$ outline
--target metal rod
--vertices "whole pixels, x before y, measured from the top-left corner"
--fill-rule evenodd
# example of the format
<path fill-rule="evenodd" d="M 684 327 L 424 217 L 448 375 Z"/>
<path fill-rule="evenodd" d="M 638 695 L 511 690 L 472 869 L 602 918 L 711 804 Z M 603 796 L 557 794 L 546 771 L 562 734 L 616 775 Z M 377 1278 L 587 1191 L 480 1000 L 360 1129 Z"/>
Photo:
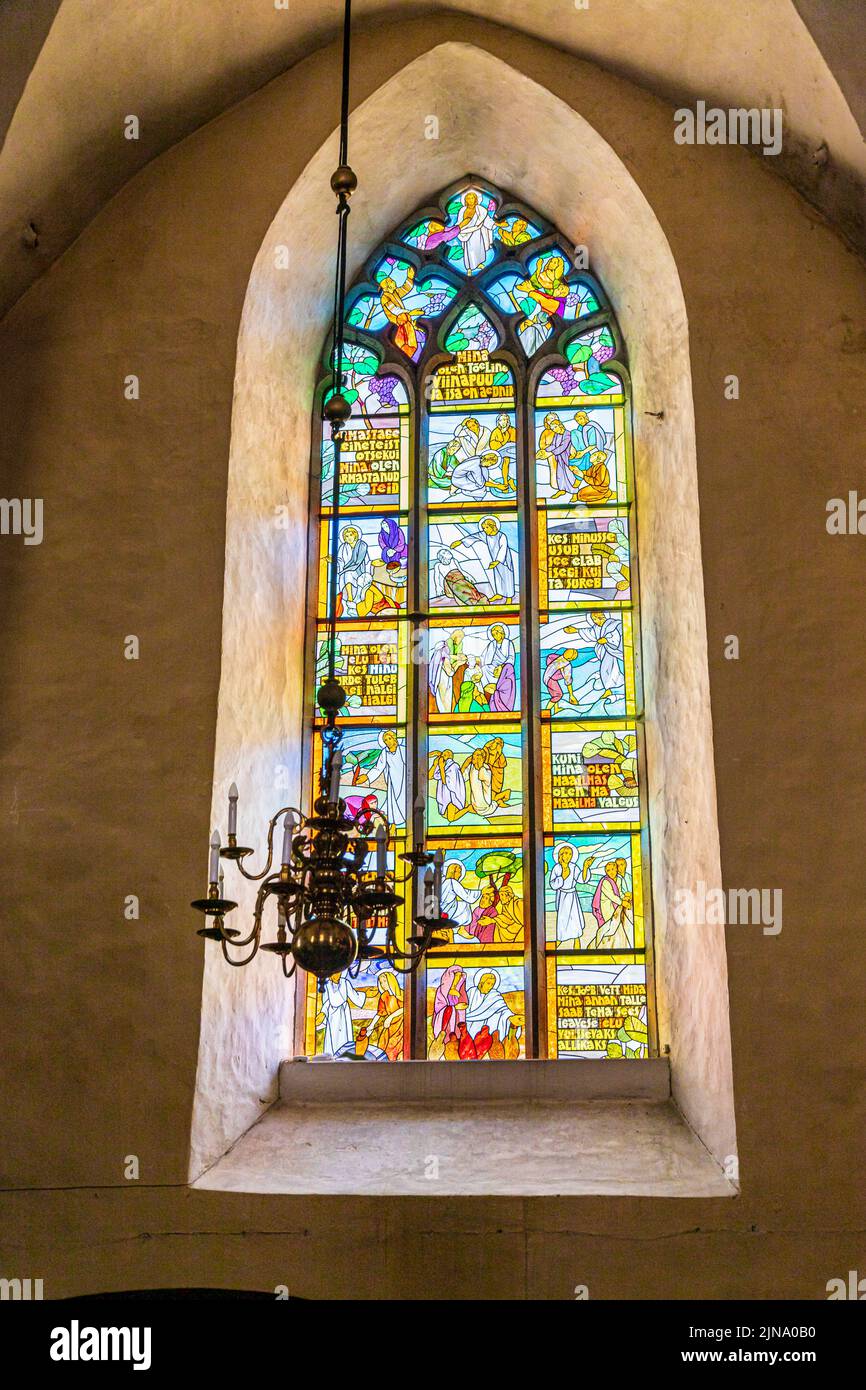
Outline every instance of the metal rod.
<path fill-rule="evenodd" d="M 343 367 L 345 314 L 347 246 L 347 223 L 350 210 L 349 197 L 340 192 L 337 211 L 338 220 L 337 263 L 335 286 L 333 337 L 333 377 L 335 393 L 341 393 L 344 381 Z M 328 605 L 328 681 L 334 683 L 336 663 L 337 554 L 339 538 L 341 429 L 332 427 L 332 440 L 334 452 L 332 511 L 330 533 L 331 566 Z M 348 162 L 348 130 L 351 46 L 351 0 L 346 0 L 344 12 L 339 157 L 340 167 Z M 329 711 L 328 722 L 333 727 L 337 713 Z"/>

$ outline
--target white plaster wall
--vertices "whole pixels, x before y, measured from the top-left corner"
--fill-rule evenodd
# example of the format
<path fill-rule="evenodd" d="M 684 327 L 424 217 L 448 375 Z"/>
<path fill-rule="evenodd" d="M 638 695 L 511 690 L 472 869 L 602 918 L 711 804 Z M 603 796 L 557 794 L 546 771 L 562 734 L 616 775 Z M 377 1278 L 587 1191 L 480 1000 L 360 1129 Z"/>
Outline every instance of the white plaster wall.
<path fill-rule="evenodd" d="M 468 44 L 445 43 L 408 64 L 352 114 L 350 159 L 360 178 L 350 226 L 349 275 L 402 217 L 468 171 L 478 174 L 536 207 L 574 241 L 589 245 L 592 266 L 611 298 L 628 345 L 633 382 L 655 904 L 660 1040 L 670 1044 L 674 1097 L 709 1149 L 721 1160 L 735 1149 L 723 928 L 670 928 L 666 908 L 678 887 L 720 882 L 687 318 L 679 278 L 667 240 L 649 204 L 617 155 L 575 110 L 500 60 Z M 285 800 L 285 789 L 275 785 L 275 767 L 288 768 L 288 791 L 297 793 L 311 394 L 331 309 L 335 222 L 328 180 L 337 158 L 335 135 L 311 160 L 273 221 L 253 267 L 239 335 L 229 474 L 223 649 L 215 770 L 214 823 L 224 823 L 224 796 L 233 776 L 242 790 L 240 836 L 260 843 L 267 815 Z M 234 973 L 212 948 L 207 957 L 190 1175 L 198 1177 L 261 1112 L 286 1051 L 290 992 L 271 959 Z M 421 159 L 406 164 L 400 130 L 421 130 L 428 112 L 449 113 Z M 293 248 L 288 270 L 276 269 L 275 246 Z M 290 529 L 274 526 L 274 507 L 289 505 Z M 238 877 L 227 874 L 231 897 Z M 663 422 L 644 413 L 664 410 Z"/>

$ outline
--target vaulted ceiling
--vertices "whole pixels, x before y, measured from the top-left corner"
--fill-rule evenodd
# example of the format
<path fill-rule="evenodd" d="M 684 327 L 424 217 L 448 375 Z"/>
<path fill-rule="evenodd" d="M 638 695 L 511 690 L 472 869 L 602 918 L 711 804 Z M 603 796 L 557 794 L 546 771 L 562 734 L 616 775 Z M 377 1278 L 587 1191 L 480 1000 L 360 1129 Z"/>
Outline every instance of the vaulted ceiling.
<path fill-rule="evenodd" d="M 290 0 L 285 10 L 266 0 L 0 0 L 0 135 L 0 313 L 64 250 L 99 210 L 144 164 L 339 35 L 343 0 Z M 462 16 L 514 30 L 604 66 L 681 106 L 703 99 L 710 105 L 781 107 L 785 114 L 785 151 L 772 165 L 866 254 L 866 77 L 866 0 L 589 0 L 587 8 L 561 0 L 354 0 L 356 23 L 381 26 L 384 43 L 389 27 L 438 14 L 442 39 Z M 138 142 L 123 140 L 123 118 L 137 114 L 142 130 Z"/>

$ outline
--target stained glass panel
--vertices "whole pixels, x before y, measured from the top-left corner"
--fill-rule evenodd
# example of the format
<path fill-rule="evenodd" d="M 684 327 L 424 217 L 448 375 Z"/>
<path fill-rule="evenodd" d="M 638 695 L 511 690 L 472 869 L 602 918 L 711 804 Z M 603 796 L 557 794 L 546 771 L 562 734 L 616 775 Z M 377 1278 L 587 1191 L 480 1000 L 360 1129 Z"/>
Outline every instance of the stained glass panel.
<path fill-rule="evenodd" d="M 631 568 L 628 514 L 624 510 L 602 513 L 570 507 L 570 509 L 547 509 L 539 512 L 539 567 L 541 579 L 541 603 L 548 608 L 599 603 L 629 602 L 631 598 Z"/>
<path fill-rule="evenodd" d="M 392 618 L 406 608 L 408 552 L 406 517 L 359 515 L 340 523 L 337 552 L 337 618 Z M 327 617 L 330 573 L 330 526 L 326 521 L 321 527 L 319 601 L 319 616 Z"/>
<path fill-rule="evenodd" d="M 343 435 L 340 465 L 340 508 L 347 514 L 364 507 L 382 509 L 389 506 L 405 510 L 408 505 L 408 462 L 409 416 L 400 417 L 378 414 L 369 419 L 354 417 L 349 421 Z M 332 507 L 334 451 L 330 427 L 325 426 L 322 451 L 322 508 L 326 513 Z"/>
<path fill-rule="evenodd" d="M 601 609 L 597 610 L 577 610 L 540 621 L 541 712 L 543 718 L 578 717 L 588 718 L 615 717 L 635 713 L 634 662 L 631 614 L 628 610 Z"/>
<path fill-rule="evenodd" d="M 639 828 L 640 816 L 636 732 L 634 726 L 603 727 L 586 725 L 560 726 L 543 725 L 545 824 L 548 829 L 596 829 Z"/>
<path fill-rule="evenodd" d="M 523 858 L 521 842 L 498 837 L 493 846 L 489 841 L 465 839 L 443 843 L 444 859 L 441 905 L 443 913 L 456 925 L 446 931 L 438 931 L 438 935 L 448 935 L 450 947 L 471 950 L 500 951 L 514 949 L 523 950 L 525 939 Z"/>
<path fill-rule="evenodd" d="M 407 632 L 404 624 L 393 624 L 383 627 L 373 623 L 341 624 L 337 631 L 335 673 L 347 695 L 343 716 L 345 722 L 368 722 L 372 719 L 401 723 L 405 721 L 407 680 Z M 328 669 L 327 627 L 320 625 L 317 641 L 316 687 L 325 679 Z"/>
<path fill-rule="evenodd" d="M 594 505 L 624 503 L 628 500 L 624 427 L 622 411 L 609 407 L 588 406 L 573 395 L 562 408 L 535 410 L 536 489 L 538 498 L 549 503 Z"/>
<path fill-rule="evenodd" d="M 483 827 L 504 831 L 520 829 L 523 814 L 522 737 L 519 729 L 467 726 L 431 731 L 428 742 L 428 778 L 427 825 L 431 835 L 453 827 Z"/>
<path fill-rule="evenodd" d="M 548 958 L 549 1056 L 556 1058 L 640 1058 L 648 1055 L 648 1018 L 645 965 L 633 956 L 612 957 L 610 963 L 581 961 L 559 956 Z"/>
<path fill-rule="evenodd" d="M 525 1055 L 526 1014 L 523 960 L 494 958 L 479 964 L 454 956 L 450 961 L 437 959 L 427 966 L 427 1055 L 429 1060 L 514 1060 Z"/>
<path fill-rule="evenodd" d="M 516 423 L 514 411 L 486 412 L 478 410 L 470 413 L 431 414 L 429 425 L 428 461 L 428 495 L 430 503 L 486 502 L 492 505 L 514 505 L 517 487 L 516 468 Z"/>
<path fill-rule="evenodd" d="M 560 835 L 546 840 L 544 855 L 546 938 L 548 946 L 564 951 L 631 951 L 644 947 L 640 839 L 636 834 Z"/>
<path fill-rule="evenodd" d="M 379 371 L 379 356 L 368 347 L 354 342 L 346 342 L 344 349 L 344 385 L 342 393 L 351 406 L 353 415 L 362 419 L 380 413 L 391 415 L 409 415 L 409 402 L 406 387 L 398 375 Z M 334 393 L 332 389 L 325 394 L 325 400 Z"/>
<path fill-rule="evenodd" d="M 469 187 L 446 202 L 444 216 L 429 217 L 411 226 L 402 238 L 407 244 L 423 251 L 440 250 L 443 258 L 457 270 L 467 276 L 476 275 L 492 262 L 495 253 L 493 242 L 497 229 L 495 219 L 496 204 L 492 197 L 477 187 Z"/>
<path fill-rule="evenodd" d="M 521 247 L 542 235 L 542 229 L 534 224 L 528 218 L 514 215 L 503 217 L 497 224 L 497 239 L 502 247 L 513 249 Z"/>
<path fill-rule="evenodd" d="M 615 345 L 612 333 L 607 327 L 601 327 L 574 338 L 566 349 L 567 365 L 551 368 L 541 377 L 537 394 L 538 405 L 543 407 L 564 405 L 576 395 L 589 399 L 595 398 L 599 403 L 622 402 L 624 395 L 622 379 L 617 373 L 606 368 L 605 364 L 615 355 Z"/>
<path fill-rule="evenodd" d="M 303 1028 L 306 1050 L 386 1060 L 422 1055 L 446 1060 L 646 1056 L 652 1043 L 652 1004 L 646 985 L 650 924 L 639 667 L 640 630 L 633 556 L 635 529 L 626 356 L 604 295 L 556 228 L 490 189 L 468 180 L 405 223 L 350 292 L 342 387 L 352 411 L 341 453 L 340 519 L 336 552 L 336 673 L 346 691 L 341 795 L 350 813 L 380 807 L 401 837 L 389 851 L 388 872 L 402 880 L 406 839 L 440 851 L 442 942 L 408 983 L 379 959 L 304 996 Z M 321 439 L 322 517 L 315 652 L 319 680 L 324 672 L 334 448 L 324 425 Z M 418 903 L 401 907 L 397 935 L 404 946 Z M 320 712 L 314 710 L 312 767 L 321 766 Z M 371 922 L 374 947 L 386 944 L 384 926 Z M 536 378 L 528 359 L 544 353 L 544 371 Z"/>
<path fill-rule="evenodd" d="M 407 794 L 406 777 L 406 740 L 402 730 L 393 728 L 367 728 L 349 727 L 345 729 L 339 795 L 345 802 L 350 815 L 354 816 L 365 810 L 380 810 L 398 833 L 406 827 Z M 322 768 L 325 762 L 318 733 L 315 737 L 316 766 Z"/>
<path fill-rule="evenodd" d="M 433 724 L 451 716 L 500 717 L 520 711 L 520 626 L 516 620 L 504 618 L 494 622 L 483 616 L 471 618 L 460 615 L 459 626 L 437 620 L 430 625 L 428 633 L 429 655 L 427 668 L 428 718 Z"/>
<path fill-rule="evenodd" d="M 517 516 L 488 514 L 471 520 L 438 516 L 428 524 L 429 552 L 428 570 L 430 607 L 437 610 L 453 608 L 476 611 L 480 608 L 517 608 L 519 593 L 519 546 Z"/>

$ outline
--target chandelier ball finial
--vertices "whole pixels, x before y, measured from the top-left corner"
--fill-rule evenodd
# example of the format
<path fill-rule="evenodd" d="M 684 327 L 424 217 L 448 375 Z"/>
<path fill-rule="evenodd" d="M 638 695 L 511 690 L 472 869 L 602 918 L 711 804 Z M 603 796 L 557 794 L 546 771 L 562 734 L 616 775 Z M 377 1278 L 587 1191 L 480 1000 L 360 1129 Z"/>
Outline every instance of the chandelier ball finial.
<path fill-rule="evenodd" d="M 327 678 L 318 689 L 316 699 L 321 710 L 326 717 L 332 713 L 336 715 L 346 703 L 347 696 L 345 690 L 335 678 Z"/>
<path fill-rule="evenodd" d="M 334 917 L 320 917 L 303 922 L 295 934 L 291 951 L 300 968 L 321 979 L 340 973 L 351 965 L 357 952 L 357 943 L 353 933 L 347 924 Z"/>
<path fill-rule="evenodd" d="M 341 429 L 351 417 L 351 406 L 343 394 L 338 391 L 331 395 L 325 403 L 323 410 L 324 419 L 335 430 Z"/>
<path fill-rule="evenodd" d="M 344 195 L 349 198 L 357 188 L 358 183 L 357 176 L 352 168 L 347 164 L 340 164 L 331 176 L 330 184 L 333 191 L 337 196 Z"/>

